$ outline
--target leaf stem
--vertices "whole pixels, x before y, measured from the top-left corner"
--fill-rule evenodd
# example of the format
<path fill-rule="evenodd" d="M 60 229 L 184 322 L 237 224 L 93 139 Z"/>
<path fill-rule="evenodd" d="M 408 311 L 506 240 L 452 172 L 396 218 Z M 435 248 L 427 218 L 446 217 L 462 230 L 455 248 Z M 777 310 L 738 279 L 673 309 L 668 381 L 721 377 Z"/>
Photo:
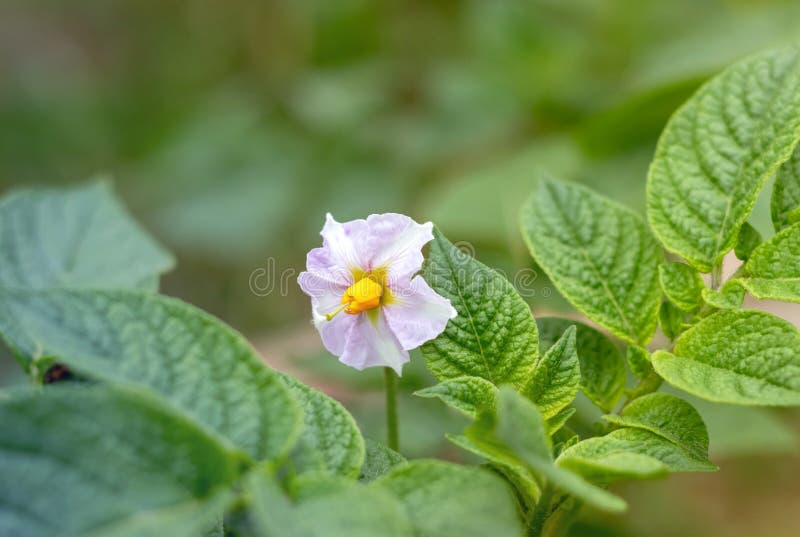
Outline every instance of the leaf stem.
<path fill-rule="evenodd" d="M 718 263 L 712 268 L 711 277 L 711 288 L 714 290 L 718 290 L 722 283 L 722 263 Z"/>
<path fill-rule="evenodd" d="M 399 451 L 399 437 L 398 424 L 397 401 L 397 376 L 393 369 L 389 367 L 384 368 L 386 407 L 387 445 L 391 450 Z"/>
<path fill-rule="evenodd" d="M 530 525 L 528 533 L 528 537 L 542 537 L 545 522 L 550 514 L 550 510 L 553 493 L 553 487 L 548 483 L 543 486 L 542 493 L 533 511 Z"/>

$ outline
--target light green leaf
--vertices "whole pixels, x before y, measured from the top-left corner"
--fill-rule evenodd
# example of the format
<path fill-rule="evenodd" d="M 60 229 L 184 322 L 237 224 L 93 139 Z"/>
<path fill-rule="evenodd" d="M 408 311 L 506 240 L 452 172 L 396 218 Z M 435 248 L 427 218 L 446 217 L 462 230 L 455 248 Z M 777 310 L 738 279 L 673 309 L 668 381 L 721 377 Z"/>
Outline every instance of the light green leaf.
<path fill-rule="evenodd" d="M 146 537 L 157 535 L 196 537 L 213 526 L 220 514 L 234 498 L 231 488 L 249 464 L 247 456 L 231 448 L 221 439 L 208 433 L 157 398 L 143 390 L 109 386 L 64 386 L 38 391 L 13 391 L 0 398 L 0 489 L 0 527 L 3 535 L 23 537 Z"/>
<path fill-rule="evenodd" d="M 128 288 L 158 289 L 158 276 L 174 266 L 174 258 L 160 246 L 134 221 L 114 195 L 109 183 L 101 181 L 77 188 L 31 190 L 17 190 L 0 200 L 0 286 L 42 289 L 55 287 Z"/>
<path fill-rule="evenodd" d="M 438 230 L 434 230 L 434 238 L 424 270 L 425 280 L 435 291 L 449 300 L 458 313 L 457 317 L 450 320 L 445 331 L 435 339 L 423 345 L 421 349 L 429 368 L 440 381 L 466 376 L 480 377 L 496 385 L 511 384 L 520 387 L 526 383 L 532 372 L 538 355 L 538 341 L 536 325 L 529 307 L 510 283 L 495 271 L 480 263 L 450 243 Z"/>
<path fill-rule="evenodd" d="M 748 276 L 735 280 L 756 298 L 794 302 L 800 302 L 800 222 L 784 229 L 772 238 L 755 249 L 745 265 L 745 271 Z"/>
<path fill-rule="evenodd" d="M 736 244 L 734 248 L 736 257 L 745 261 L 749 258 L 755 248 L 764 241 L 758 231 L 749 223 L 745 222 L 740 229 Z"/>
<path fill-rule="evenodd" d="M 538 475 L 560 489 L 599 509 L 610 511 L 622 511 L 627 507 L 623 500 L 589 483 L 576 474 L 555 465 L 553 461 L 551 441 L 542 415 L 532 403 L 509 387 L 502 387 L 499 392 L 496 414 L 485 412 L 466 432 L 467 438 L 480 449 L 489 453 L 496 459 L 507 461 L 510 466 L 524 465 Z"/>
<path fill-rule="evenodd" d="M 688 452 L 691 456 L 702 462 L 707 462 L 709 445 L 709 439 L 705 424 L 699 413 L 688 402 L 675 396 L 663 393 L 653 393 L 639 397 L 626 406 L 619 415 L 613 414 L 604 416 L 605 420 L 614 425 L 622 427 L 637 428 L 647 430 L 662 437 Z"/>
<path fill-rule="evenodd" d="M 299 438 L 291 453 L 291 459 L 294 471 L 298 473 L 307 472 L 331 472 L 342 476 L 357 477 L 365 458 L 365 447 L 363 438 L 355 421 L 346 409 L 337 401 L 319 391 L 305 385 L 289 375 L 278 373 L 285 384 L 289 387 L 295 400 L 299 402 L 303 412 L 304 426 Z"/>
<path fill-rule="evenodd" d="M 790 47 L 754 55 L 732 66 L 703 86 L 670 120 L 662 134 L 648 176 L 647 200 L 649 221 L 656 235 L 668 249 L 683 256 L 702 272 L 709 272 L 735 244 L 740 227 L 749 215 L 764 183 L 791 154 L 800 137 L 800 56 L 796 47 Z"/>
<path fill-rule="evenodd" d="M 543 179 L 522 210 L 521 221 L 523 236 L 534 258 L 566 298 L 590 319 L 632 343 L 645 344 L 650 340 L 656 327 L 660 293 L 658 282 L 658 265 L 662 258 L 661 250 L 639 216 L 632 211 L 580 185 Z"/>
<path fill-rule="evenodd" d="M 605 435 L 584 440 L 565 450 L 560 456 L 557 462 L 559 466 L 570 469 L 595 482 L 604 484 L 621 479 L 645 479 L 663 476 L 666 470 L 673 472 L 715 471 L 717 467 L 706 461 L 698 460 L 685 450 L 660 436 L 644 429 L 622 428 Z"/>
<path fill-rule="evenodd" d="M 386 491 L 353 482 L 331 481 L 329 476 L 322 476 L 324 486 L 317 487 L 314 492 L 294 503 L 285 496 L 272 477 L 263 472 L 255 472 L 248 480 L 248 491 L 252 497 L 250 512 L 256 537 L 373 537 L 377 535 L 392 537 L 414 537 L 414 532 L 403 504 Z M 307 484 L 307 488 L 313 488 L 313 484 Z"/>
<path fill-rule="evenodd" d="M 580 365 L 576 348 L 576 326 L 570 325 L 563 334 L 546 352 L 538 362 L 528 385 L 521 392 L 535 404 L 546 420 L 555 416 L 572 402 L 576 395 L 581 378 Z"/>
<path fill-rule="evenodd" d="M 547 420 L 548 433 L 551 437 L 564 427 L 568 421 L 576 412 L 576 408 L 565 408 L 551 418 Z"/>
<path fill-rule="evenodd" d="M 796 148 L 790 158 L 778 168 L 771 196 L 771 215 L 774 228 L 776 232 L 800 221 L 800 148 Z"/>
<path fill-rule="evenodd" d="M 576 347 L 580 364 L 581 380 L 580 389 L 592 402 L 605 411 L 610 411 L 622 396 L 626 381 L 625 360 L 618 348 L 602 333 L 582 323 L 567 319 L 549 317 L 537 319 L 540 343 L 540 353 L 545 353 L 571 325 L 576 327 Z"/>
<path fill-rule="evenodd" d="M 502 479 L 481 468 L 464 466 L 436 460 L 418 460 L 399 467 L 374 482 L 371 487 L 390 491 L 404 502 L 409 516 L 415 529 L 415 534 L 421 537 L 449 537 L 454 536 L 473 537 L 495 536 L 521 537 L 523 533 L 517 513 L 515 500 L 512 491 Z"/>
<path fill-rule="evenodd" d="M 633 345 L 629 345 L 627 349 L 626 358 L 629 366 L 631 370 L 638 378 L 643 379 L 649 376 L 653 370 L 650 361 L 650 355 L 646 349 Z"/>
<path fill-rule="evenodd" d="M 727 280 L 720 290 L 704 289 L 702 293 L 703 298 L 706 303 L 715 308 L 722 309 L 737 309 L 741 307 L 743 303 L 745 291 L 743 287 L 743 282 L 739 279 Z"/>
<path fill-rule="evenodd" d="M 654 368 L 669 383 L 692 394 L 716 402 L 751 405 L 800 405 L 800 377 L 797 373 L 800 368 L 800 333 L 791 323 L 767 313 L 758 311 L 724 310 L 706 318 L 683 334 L 678 340 L 672 354 L 658 350 L 652 357 Z"/>
<path fill-rule="evenodd" d="M 44 290 L 5 289 L 0 294 L 0 333 L 16 352 L 44 368 L 53 357 L 85 378 L 134 383 L 148 387 L 206 426 L 234 443 L 256 459 L 272 459 L 287 453 L 297 439 L 302 421 L 300 409 L 277 373 L 265 366 L 245 339 L 215 318 L 178 300 L 140 291 Z"/>
<path fill-rule="evenodd" d="M 490 382 L 479 377 L 459 377 L 447 380 L 437 385 L 417 391 L 415 395 L 426 398 L 438 397 L 449 406 L 461 412 L 469 417 L 475 418 L 481 409 L 487 407 L 493 407 L 497 391 L 497 387 Z"/>
<path fill-rule="evenodd" d="M 385 474 L 395 467 L 405 463 L 406 459 L 402 455 L 378 442 L 367 438 L 365 441 L 365 459 L 358 478 L 360 482 L 368 483 Z"/>
<path fill-rule="evenodd" d="M 702 292 L 706 287 L 698 271 L 690 265 L 677 262 L 669 262 L 659 266 L 659 277 L 662 290 L 670 302 L 684 311 L 691 312 L 703 304 Z"/>

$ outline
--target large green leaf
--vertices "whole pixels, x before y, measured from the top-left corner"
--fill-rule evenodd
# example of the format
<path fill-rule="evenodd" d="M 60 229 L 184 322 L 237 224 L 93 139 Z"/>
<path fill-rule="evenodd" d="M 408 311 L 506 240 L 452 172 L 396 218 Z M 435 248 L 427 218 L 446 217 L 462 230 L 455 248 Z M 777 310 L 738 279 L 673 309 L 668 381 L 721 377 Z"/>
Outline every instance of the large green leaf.
<path fill-rule="evenodd" d="M 173 267 L 174 259 L 135 223 L 113 194 L 108 182 L 96 182 L 79 188 L 28 190 L 15 191 L 0 201 L 0 286 L 43 289 L 52 287 L 143 288 L 154 290 L 158 289 L 158 276 Z"/>
<path fill-rule="evenodd" d="M 530 381 L 523 392 L 537 407 L 545 419 L 549 419 L 555 416 L 570 404 L 575 398 L 581 378 L 580 365 L 576 348 L 576 327 L 572 324 L 555 343 L 549 348 L 538 362 Z"/>
<path fill-rule="evenodd" d="M 639 216 L 630 210 L 582 186 L 543 179 L 521 211 L 522 232 L 532 255 L 563 295 L 578 309 L 592 320 L 632 343 L 646 344 L 655 332 L 659 304 L 658 265 L 662 257 L 660 248 Z"/>
<path fill-rule="evenodd" d="M 88 290 L 42 290 L 4 289 L 0 295 L 0 332 L 13 349 L 44 369 L 53 357 L 84 377 L 112 381 L 123 381 L 143 385 L 158 393 L 208 427 L 230 440 L 256 459 L 270 459 L 286 454 L 295 442 L 301 428 L 301 411 L 277 373 L 265 366 L 244 338 L 215 318 L 183 302 L 150 293 L 131 290 L 98 291 Z"/>
<path fill-rule="evenodd" d="M 387 489 L 403 501 L 418 537 L 450 537 L 456 535 L 466 537 L 482 537 L 489 535 L 504 537 L 519 537 L 523 535 L 512 492 L 502 479 L 483 469 L 434 460 L 417 460 L 397 468 L 374 482 L 371 487 Z"/>
<path fill-rule="evenodd" d="M 146 391 L 112 386 L 51 387 L 40 393 L 26 390 L 0 394 L 0 497 L 0 534 L 21 537 L 147 537 L 155 535 L 196 537 L 214 525 L 220 514 L 234 497 L 231 488 L 248 464 L 246 455 L 231 448 L 222 439 L 211 435 Z"/>
<path fill-rule="evenodd" d="M 479 418 L 466 432 L 468 439 L 481 450 L 489 453 L 491 457 L 499 461 L 506 461 L 509 467 L 525 466 L 542 479 L 553 486 L 575 496 L 581 500 L 600 509 L 611 511 L 623 511 L 627 504 L 621 499 L 589 483 L 575 473 L 555 465 L 553 459 L 551 442 L 545 420 L 534 404 L 509 387 L 502 387 L 499 392 L 496 412 L 484 412 Z"/>
<path fill-rule="evenodd" d="M 790 159 L 781 165 L 777 172 L 771 198 L 771 215 L 774 227 L 776 232 L 797 222 L 800 218 L 800 148 L 796 147 Z"/>
<path fill-rule="evenodd" d="M 760 299 L 767 299 L 800 302 L 800 222 L 784 229 L 765 243 L 758 246 L 752 253 L 745 266 L 746 277 L 736 279 L 735 282 L 743 286 L 754 296 Z"/>
<path fill-rule="evenodd" d="M 683 334 L 677 341 L 672 354 L 658 350 L 652 357 L 653 366 L 663 378 L 676 387 L 711 401 L 750 405 L 800 405 L 800 377 L 797 373 L 800 368 L 800 333 L 791 323 L 767 313 L 756 311 L 724 310 L 706 318 Z"/>
<path fill-rule="evenodd" d="M 538 354 L 538 341 L 536 325 L 529 307 L 510 283 L 498 273 L 482 264 L 450 243 L 438 230 L 434 230 L 434 238 L 424 270 L 424 278 L 436 292 L 449 299 L 458 314 L 439 337 L 423 345 L 422 351 L 429 368 L 439 380 L 468 376 L 480 377 L 496 385 L 511 384 L 520 387 L 526 383 L 533 370 Z"/>
<path fill-rule="evenodd" d="M 474 419 L 482 408 L 493 406 L 498 388 L 490 382 L 479 377 L 459 377 L 445 381 L 434 386 L 417 391 L 415 395 L 426 398 L 438 398 L 451 407 Z"/>
<path fill-rule="evenodd" d="M 764 183 L 791 154 L 800 137 L 800 56 L 797 48 L 792 47 L 754 55 L 732 66 L 706 84 L 671 118 L 660 139 L 648 176 L 647 204 L 650 223 L 657 236 L 668 249 L 681 255 L 703 272 L 709 272 L 736 243 L 739 228 L 746 220 Z"/>
<path fill-rule="evenodd" d="M 580 389 L 589 399 L 602 409 L 608 412 L 616 405 L 624 391 L 626 379 L 625 360 L 618 348 L 603 334 L 591 327 L 573 320 L 553 317 L 546 317 L 536 319 L 539 332 L 540 346 L 540 353 L 545 353 L 571 325 L 576 327 L 576 347 L 580 364 L 581 380 Z"/>
<path fill-rule="evenodd" d="M 295 472 L 326 471 L 345 476 L 357 477 L 365 459 L 365 447 L 363 438 L 354 419 L 341 404 L 328 396 L 303 384 L 289 375 L 279 374 L 303 409 L 304 427 L 299 439 L 292 452 L 291 457 Z"/>
<path fill-rule="evenodd" d="M 702 418 L 692 405 L 680 398 L 664 393 L 653 393 L 639 397 L 626 406 L 619 415 L 615 414 L 604 416 L 605 420 L 617 426 L 642 429 L 653 433 L 676 445 L 701 462 L 706 462 L 708 457 L 709 441 L 709 436 Z"/>
<path fill-rule="evenodd" d="M 379 477 L 387 473 L 393 468 L 405 463 L 406 459 L 402 455 L 382 444 L 376 441 L 367 438 L 365 441 L 365 458 L 364 463 L 359 473 L 359 481 L 364 482 L 370 482 Z"/>
<path fill-rule="evenodd" d="M 253 473 L 248 480 L 248 491 L 252 497 L 250 512 L 256 537 L 372 537 L 378 535 L 390 537 L 413 537 L 414 532 L 402 503 L 387 491 L 353 482 L 333 482 L 323 477 L 323 482 L 311 493 L 307 489 L 295 503 L 285 496 L 271 475 L 259 471 Z M 306 489 L 315 488 L 313 483 L 306 483 Z"/>

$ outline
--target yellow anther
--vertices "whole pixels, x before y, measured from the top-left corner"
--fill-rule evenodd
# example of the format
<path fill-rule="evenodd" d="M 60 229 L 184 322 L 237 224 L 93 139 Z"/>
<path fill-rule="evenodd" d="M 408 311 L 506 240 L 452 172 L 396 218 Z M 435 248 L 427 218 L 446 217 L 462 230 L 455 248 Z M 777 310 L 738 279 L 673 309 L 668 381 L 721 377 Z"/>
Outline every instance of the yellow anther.
<path fill-rule="evenodd" d="M 383 295 L 383 286 L 370 277 L 366 277 L 359 280 L 347 289 L 343 295 L 341 302 L 344 306 L 344 311 L 349 314 L 356 314 L 373 309 L 379 306 Z"/>

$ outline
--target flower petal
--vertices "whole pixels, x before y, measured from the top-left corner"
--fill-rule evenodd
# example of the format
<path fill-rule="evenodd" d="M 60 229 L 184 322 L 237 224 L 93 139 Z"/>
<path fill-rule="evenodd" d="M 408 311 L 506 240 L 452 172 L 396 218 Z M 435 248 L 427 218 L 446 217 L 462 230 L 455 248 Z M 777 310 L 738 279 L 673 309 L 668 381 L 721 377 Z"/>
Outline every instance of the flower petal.
<path fill-rule="evenodd" d="M 344 272 L 349 272 L 352 268 L 365 269 L 369 264 L 368 249 L 363 248 L 369 239 L 369 227 L 366 220 L 360 219 L 342 223 L 336 222 L 329 212 L 326 216 L 326 222 L 321 232 L 323 239 L 323 247 L 311 251 L 307 257 L 308 271 L 327 272 L 340 275 Z"/>
<path fill-rule="evenodd" d="M 370 215 L 366 221 L 369 227 L 369 240 L 364 249 L 369 253 L 369 270 L 385 266 L 389 268 L 389 281 L 396 281 L 409 278 L 420 270 L 424 259 L 421 250 L 424 245 L 433 239 L 432 229 L 433 223 L 419 224 L 409 217 L 401 214 L 393 213 Z"/>
<path fill-rule="evenodd" d="M 405 350 L 410 350 L 418 347 L 425 342 L 435 338 L 444 331 L 449 320 L 457 316 L 457 312 L 452 306 L 449 300 L 436 293 L 421 276 L 415 276 L 406 287 L 396 286 L 392 288 L 393 302 L 383 307 L 389 326 Z"/>
<path fill-rule="evenodd" d="M 356 320 L 349 332 L 344 350 L 340 357 L 340 362 L 360 370 L 368 367 L 383 366 L 392 367 L 400 376 L 402 371 L 402 365 L 410 360 L 408 352 L 402 349 L 399 342 L 387 324 L 382 307 L 374 311 L 378 313 L 371 316 L 364 312 L 356 316 L 346 315 Z"/>

